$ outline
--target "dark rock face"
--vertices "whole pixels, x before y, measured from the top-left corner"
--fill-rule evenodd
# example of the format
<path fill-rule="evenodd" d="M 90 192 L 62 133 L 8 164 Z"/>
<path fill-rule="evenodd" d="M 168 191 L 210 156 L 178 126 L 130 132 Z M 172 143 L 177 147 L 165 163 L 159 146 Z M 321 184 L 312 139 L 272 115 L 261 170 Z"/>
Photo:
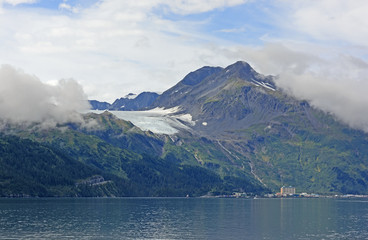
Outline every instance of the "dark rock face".
<path fill-rule="evenodd" d="M 188 74 L 181 82 L 185 85 L 194 86 L 198 84 L 204 79 L 209 76 L 217 73 L 221 71 L 223 69 L 220 67 L 211 67 L 205 66 L 207 67 L 204 67 Z"/>
<path fill-rule="evenodd" d="M 159 95 L 159 94 L 151 92 L 141 92 L 137 97 L 133 98 L 132 99 L 129 95 L 124 98 L 122 98 L 115 100 L 113 104 L 108 108 L 111 110 L 132 111 L 147 109 L 146 108 L 150 107 Z"/>
<path fill-rule="evenodd" d="M 126 96 L 119 99 L 116 99 L 112 104 L 105 102 L 100 102 L 95 100 L 91 100 L 89 101 L 92 110 L 109 110 L 126 111 L 130 111 L 143 110 L 149 108 L 159 95 L 159 94 L 151 92 L 142 92 L 142 93 L 135 97 L 135 95 L 133 94 L 129 94 Z"/>
<path fill-rule="evenodd" d="M 108 108 L 112 105 L 110 103 L 104 102 L 100 102 L 96 100 L 89 100 L 90 106 L 91 104 L 91 109 L 94 110 L 103 110 L 110 109 Z"/>

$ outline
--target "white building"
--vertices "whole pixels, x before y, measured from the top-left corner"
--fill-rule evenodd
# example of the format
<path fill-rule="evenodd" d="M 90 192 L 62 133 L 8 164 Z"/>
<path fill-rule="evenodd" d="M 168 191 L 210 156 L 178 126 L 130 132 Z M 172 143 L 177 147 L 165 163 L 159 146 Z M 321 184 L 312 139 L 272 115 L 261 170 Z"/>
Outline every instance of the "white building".
<path fill-rule="evenodd" d="M 290 187 L 292 186 L 287 187 L 283 186 L 280 191 L 281 195 L 294 195 L 296 191 L 295 192 L 295 187 Z"/>

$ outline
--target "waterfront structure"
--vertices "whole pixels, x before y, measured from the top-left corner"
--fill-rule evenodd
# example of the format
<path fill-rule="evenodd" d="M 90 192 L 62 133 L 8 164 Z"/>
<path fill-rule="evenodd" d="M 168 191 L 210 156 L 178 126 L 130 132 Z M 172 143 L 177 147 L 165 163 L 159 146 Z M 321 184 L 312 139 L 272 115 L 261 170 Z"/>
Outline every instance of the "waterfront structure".
<path fill-rule="evenodd" d="M 296 191 L 295 192 L 295 187 L 290 187 L 292 186 L 287 187 L 283 186 L 280 191 L 281 195 L 294 195 Z"/>

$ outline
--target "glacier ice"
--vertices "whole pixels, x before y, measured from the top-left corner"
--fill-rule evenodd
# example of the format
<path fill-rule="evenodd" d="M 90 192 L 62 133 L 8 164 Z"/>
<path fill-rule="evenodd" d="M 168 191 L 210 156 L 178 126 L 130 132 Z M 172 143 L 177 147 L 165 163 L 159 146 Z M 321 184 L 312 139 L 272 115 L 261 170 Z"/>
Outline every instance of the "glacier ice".
<path fill-rule="evenodd" d="M 143 111 L 108 111 L 117 117 L 124 120 L 132 122 L 136 126 L 145 131 L 151 131 L 158 134 L 166 134 L 171 135 L 179 132 L 180 129 L 190 130 L 190 127 L 188 125 L 192 126 L 196 125 L 194 121 L 192 121 L 192 116 L 189 114 L 176 114 L 179 110 L 178 106 L 170 109 L 156 108 L 151 110 Z M 91 112 L 97 113 L 99 114 L 105 111 L 92 110 Z"/>

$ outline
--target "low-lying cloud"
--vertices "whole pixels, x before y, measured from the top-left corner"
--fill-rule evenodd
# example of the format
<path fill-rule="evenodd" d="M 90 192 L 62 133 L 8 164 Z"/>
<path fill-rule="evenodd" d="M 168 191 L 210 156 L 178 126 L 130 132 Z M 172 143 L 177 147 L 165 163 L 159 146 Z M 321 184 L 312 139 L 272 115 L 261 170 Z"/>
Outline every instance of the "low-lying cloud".
<path fill-rule="evenodd" d="M 299 99 L 306 100 L 313 106 L 335 116 L 341 121 L 347 124 L 351 127 L 368 132 L 368 63 L 361 59 L 350 55 L 344 55 L 338 54 L 322 57 L 311 52 L 293 50 L 280 44 L 270 44 L 258 49 L 244 47 L 233 53 L 248 61 L 261 73 L 276 75 L 276 85 L 291 95 Z"/>
<path fill-rule="evenodd" d="M 89 104 L 81 86 L 74 79 L 60 80 L 57 85 L 49 85 L 42 82 L 35 76 L 26 73 L 9 65 L 2 65 L 0 68 L 0 119 L 4 121 L 9 121 L 13 123 L 41 123 L 50 126 L 55 125 L 58 123 L 77 122 L 82 123 L 83 121 L 80 112 L 89 108 Z"/>
<path fill-rule="evenodd" d="M 309 65 L 299 71 L 292 70 L 281 72 L 277 79 L 277 85 L 298 98 L 308 100 L 310 104 L 326 112 L 331 113 L 340 120 L 352 127 L 360 129 L 368 133 L 368 64 L 361 60 L 350 57 L 341 56 L 331 61 L 326 62 L 320 61 L 320 65 L 316 64 Z"/>

